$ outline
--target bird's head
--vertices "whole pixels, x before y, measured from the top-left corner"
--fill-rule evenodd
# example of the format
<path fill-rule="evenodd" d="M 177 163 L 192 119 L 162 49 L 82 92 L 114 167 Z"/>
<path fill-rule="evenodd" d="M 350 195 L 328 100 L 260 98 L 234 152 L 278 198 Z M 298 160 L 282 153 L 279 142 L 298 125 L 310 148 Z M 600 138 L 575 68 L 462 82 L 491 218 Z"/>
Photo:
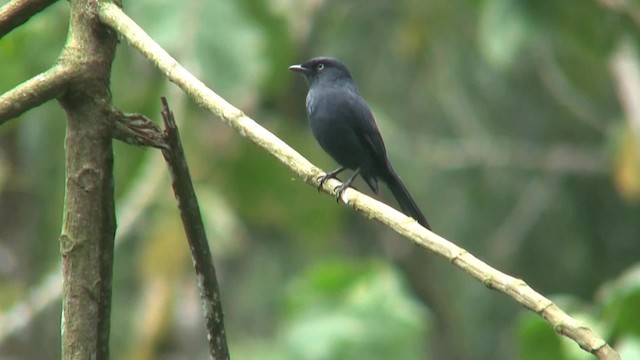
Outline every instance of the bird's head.
<path fill-rule="evenodd" d="M 289 70 L 296 72 L 302 73 L 305 77 L 310 86 L 318 83 L 327 82 L 333 82 L 342 80 L 351 81 L 351 74 L 344 64 L 343 64 L 337 59 L 329 57 L 316 57 L 302 64 L 289 66 Z"/>

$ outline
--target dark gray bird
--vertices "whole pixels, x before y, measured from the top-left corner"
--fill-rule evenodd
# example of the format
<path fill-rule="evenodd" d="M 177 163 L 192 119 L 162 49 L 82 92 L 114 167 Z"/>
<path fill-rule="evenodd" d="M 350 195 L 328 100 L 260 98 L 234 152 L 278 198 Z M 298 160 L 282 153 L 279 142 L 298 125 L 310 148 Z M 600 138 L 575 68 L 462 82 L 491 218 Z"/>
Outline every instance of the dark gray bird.
<path fill-rule="evenodd" d="M 360 175 L 365 181 L 374 193 L 378 192 L 378 180 L 385 182 L 405 214 L 414 218 L 427 229 L 431 229 L 425 217 L 420 210 L 388 160 L 384 143 L 375 121 L 374 117 L 367 104 L 360 94 L 346 66 L 336 59 L 328 57 L 316 57 L 303 64 L 290 66 L 289 70 L 302 73 L 305 77 L 309 86 L 309 90 L 306 99 L 306 109 L 313 135 L 321 146 L 341 167 L 320 177 L 321 185 L 328 179 L 333 178 L 346 169 L 355 171 L 349 179 L 336 189 L 339 197 L 346 188 L 350 187 L 355 178 Z"/>

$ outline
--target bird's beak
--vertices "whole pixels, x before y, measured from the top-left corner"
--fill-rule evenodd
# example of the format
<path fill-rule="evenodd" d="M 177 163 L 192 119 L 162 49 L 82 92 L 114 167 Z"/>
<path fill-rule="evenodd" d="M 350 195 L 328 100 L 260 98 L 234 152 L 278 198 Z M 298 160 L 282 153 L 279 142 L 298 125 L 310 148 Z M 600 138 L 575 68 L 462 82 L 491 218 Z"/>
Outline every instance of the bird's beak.
<path fill-rule="evenodd" d="M 299 72 L 306 74 L 309 70 L 301 65 L 293 65 L 288 68 L 290 71 Z"/>

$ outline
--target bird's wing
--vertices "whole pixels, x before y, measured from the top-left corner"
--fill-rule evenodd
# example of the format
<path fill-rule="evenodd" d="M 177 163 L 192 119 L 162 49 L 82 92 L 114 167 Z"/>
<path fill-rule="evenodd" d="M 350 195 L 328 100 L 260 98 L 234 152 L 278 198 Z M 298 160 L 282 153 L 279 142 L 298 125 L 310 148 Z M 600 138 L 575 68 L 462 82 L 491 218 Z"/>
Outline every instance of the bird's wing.
<path fill-rule="evenodd" d="M 353 117 L 355 121 L 351 122 L 355 132 L 363 145 L 369 148 L 381 165 L 386 161 L 386 149 L 382 137 L 375 121 L 375 119 L 370 109 L 364 100 L 357 94 L 347 99 L 350 103 L 350 107 L 354 112 Z"/>

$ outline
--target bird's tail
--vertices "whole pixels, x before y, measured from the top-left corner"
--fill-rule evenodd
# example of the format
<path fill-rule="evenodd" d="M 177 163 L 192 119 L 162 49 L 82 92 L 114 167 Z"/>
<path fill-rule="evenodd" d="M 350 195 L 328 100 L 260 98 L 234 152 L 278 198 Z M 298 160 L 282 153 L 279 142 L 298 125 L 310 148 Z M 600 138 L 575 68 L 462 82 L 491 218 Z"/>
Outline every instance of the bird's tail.
<path fill-rule="evenodd" d="M 390 190 L 394 196 L 405 214 L 412 217 L 417 220 L 418 223 L 431 231 L 431 228 L 425 217 L 411 196 L 398 175 L 390 165 L 388 165 L 388 170 L 384 180 Z"/>

